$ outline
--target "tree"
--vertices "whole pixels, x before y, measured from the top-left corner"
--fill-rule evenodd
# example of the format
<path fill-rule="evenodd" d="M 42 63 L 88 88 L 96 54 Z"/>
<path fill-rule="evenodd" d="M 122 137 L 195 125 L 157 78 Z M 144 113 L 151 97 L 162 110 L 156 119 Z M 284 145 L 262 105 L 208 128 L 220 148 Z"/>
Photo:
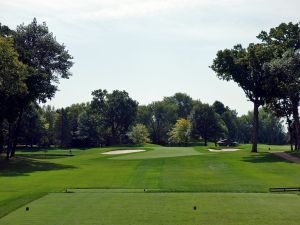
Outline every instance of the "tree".
<path fill-rule="evenodd" d="M 106 128 L 104 123 L 101 119 L 101 114 L 100 116 L 98 112 L 95 112 L 90 105 L 87 105 L 85 110 L 79 115 L 78 120 L 78 131 L 76 139 L 77 140 L 73 143 L 77 146 L 83 147 L 92 146 L 102 146 L 106 141 L 108 139 L 109 133 L 108 129 Z"/>
<path fill-rule="evenodd" d="M 286 134 L 284 130 L 284 127 L 282 123 L 282 120 L 274 115 L 271 111 L 264 107 L 259 110 L 259 122 L 260 132 L 258 138 L 258 139 L 260 143 L 271 144 L 286 144 L 287 140 Z M 253 121 L 253 112 L 247 112 L 249 113 L 238 118 L 238 141 L 242 143 L 249 143 L 251 139 L 251 132 L 249 132 L 252 128 L 253 124 L 250 122 Z"/>
<path fill-rule="evenodd" d="M 56 136 L 55 132 L 56 132 L 55 128 L 56 122 L 58 118 L 59 114 L 58 113 L 55 109 L 56 108 L 49 106 L 51 105 L 47 105 L 42 108 L 43 114 L 46 120 L 47 125 L 48 123 L 48 128 L 46 132 L 46 134 L 49 146 L 50 145 L 54 145 L 59 142 L 57 141 L 56 140 Z"/>
<path fill-rule="evenodd" d="M 267 69 L 273 77 L 276 77 L 275 82 L 277 81 L 277 95 L 270 99 L 269 104 L 273 110 L 278 115 L 283 113 L 286 118 L 290 128 L 291 123 L 293 122 L 295 126 L 295 130 L 294 130 L 296 138 L 295 139 L 295 149 L 298 150 L 300 141 L 300 133 L 299 114 L 298 109 L 300 98 L 300 89 L 299 85 L 300 73 L 300 54 L 293 51 L 287 51 L 282 57 L 271 61 L 271 62 L 266 65 Z M 289 114 L 292 113 L 294 121 L 290 121 Z"/>
<path fill-rule="evenodd" d="M 215 112 L 219 114 L 220 116 L 224 114 L 222 113 L 225 113 L 227 109 L 226 108 L 223 103 L 219 101 L 215 101 L 212 106 L 214 108 Z"/>
<path fill-rule="evenodd" d="M 28 90 L 25 81 L 27 77 L 27 67 L 22 63 L 18 59 L 18 53 L 14 50 L 12 41 L 10 38 L 0 37 L 0 100 L 0 153 L 3 149 L 3 142 L 4 142 L 2 125 L 5 118 L 9 121 L 9 131 L 12 129 L 11 124 L 15 119 L 17 117 L 16 112 L 19 106 L 18 104 L 18 99 L 22 99 L 26 94 Z M 8 146 L 11 147 L 12 139 L 11 132 L 9 132 L 9 141 Z M 9 150 L 8 152 L 8 159 L 9 157 Z"/>
<path fill-rule="evenodd" d="M 232 80 L 238 84 L 242 88 L 245 93 L 247 97 L 254 105 L 253 131 L 252 146 L 252 152 L 257 152 L 258 132 L 258 128 L 259 124 L 258 119 L 258 110 L 260 106 L 265 104 L 266 98 L 269 94 L 270 90 L 267 88 L 269 83 L 268 77 L 264 69 L 264 64 L 268 62 L 273 58 L 273 54 L 271 49 L 262 44 L 250 44 L 245 50 L 241 45 L 237 45 L 232 49 L 227 49 L 218 51 L 216 58 L 215 58 L 211 67 L 216 73 L 219 78 L 228 81 Z"/>
<path fill-rule="evenodd" d="M 28 67 L 29 74 L 25 81 L 28 89 L 26 96 L 19 99 L 18 104 L 19 108 L 16 112 L 18 113 L 18 118 L 16 122 L 12 148 L 11 153 L 11 157 L 14 156 L 16 144 L 20 126 L 22 115 L 26 107 L 32 102 L 44 102 L 48 99 L 51 99 L 54 95 L 57 89 L 57 83 L 59 82 L 59 78 L 68 78 L 71 74 L 69 70 L 73 64 L 72 57 L 65 48 L 63 44 L 58 43 L 55 37 L 49 31 L 46 23 L 38 24 L 36 19 L 34 18 L 32 22 L 28 25 L 20 24 L 14 32 L 13 31 L 14 46 L 19 55 L 19 60 Z"/>
<path fill-rule="evenodd" d="M 227 109 L 221 116 L 221 117 L 224 122 L 226 126 L 228 131 L 227 136 L 229 139 L 234 140 L 237 138 L 237 132 L 238 134 L 237 127 L 237 112 L 233 110 Z"/>
<path fill-rule="evenodd" d="M 152 117 L 151 110 L 149 106 L 143 105 L 139 105 L 137 110 L 136 123 L 137 125 L 138 123 L 143 124 L 149 129 Z"/>
<path fill-rule="evenodd" d="M 189 120 L 182 118 L 180 119 L 178 119 L 176 123 L 173 127 L 169 133 L 169 141 L 170 143 L 179 144 L 184 144 L 186 145 L 189 141 L 191 136 L 192 126 L 191 122 Z"/>
<path fill-rule="evenodd" d="M 71 130 L 69 120 L 67 116 L 67 114 L 64 108 L 63 108 L 59 110 L 58 111 L 58 117 L 55 125 L 56 135 L 56 139 L 58 142 L 59 146 L 64 148 L 69 147 L 70 147 L 71 141 Z"/>
<path fill-rule="evenodd" d="M 173 96 L 169 97 L 165 97 L 163 101 L 167 103 L 170 103 L 175 105 L 177 109 L 177 114 L 178 118 L 187 118 L 190 114 L 191 111 L 193 107 L 193 100 L 191 97 L 184 93 L 175 93 Z"/>
<path fill-rule="evenodd" d="M 23 114 L 22 119 L 21 126 L 20 124 L 21 130 L 18 140 L 18 143 L 23 143 L 21 144 L 29 145 L 32 147 L 34 145 L 40 145 L 44 146 L 48 145 L 49 139 L 48 141 L 47 133 L 49 126 L 45 117 L 42 110 L 37 104 L 31 103 L 26 109 Z"/>
<path fill-rule="evenodd" d="M 238 134 L 237 138 L 240 143 L 250 143 L 252 138 L 251 130 L 253 130 L 253 113 L 250 112 L 246 115 L 242 115 L 242 116 L 237 118 L 237 134 Z"/>
<path fill-rule="evenodd" d="M 269 32 L 263 31 L 257 36 L 263 43 L 269 46 L 273 51 L 276 57 L 271 63 L 266 66 L 273 78 L 272 81 L 271 86 L 276 88 L 277 95 L 273 96 L 271 100 L 273 106 L 279 107 L 283 106 L 287 106 L 287 104 L 274 104 L 274 99 L 276 101 L 291 102 L 293 118 L 295 137 L 295 149 L 299 149 L 300 141 L 300 128 L 298 108 L 300 98 L 299 77 L 300 79 L 299 66 L 300 34 L 300 30 L 299 23 L 294 24 L 290 22 L 291 23 L 282 23 L 278 26 L 274 28 L 271 28 Z M 287 114 L 289 109 L 285 108 Z M 279 109 L 280 112 L 285 109 Z"/>
<path fill-rule="evenodd" d="M 0 36 L 3 37 L 10 37 L 12 36 L 14 32 L 11 30 L 10 29 L 8 26 L 4 25 L 3 26 L 0 22 Z"/>
<path fill-rule="evenodd" d="M 207 145 L 208 140 L 212 140 L 216 142 L 218 138 L 224 137 L 224 136 L 227 131 L 226 127 L 220 116 L 214 111 L 214 109 L 207 104 L 206 104 L 199 103 L 194 106 L 191 116 L 192 125 L 193 129 L 193 132 L 195 136 L 203 138 L 204 140 L 205 145 Z"/>
<path fill-rule="evenodd" d="M 145 125 L 141 124 L 136 124 L 136 125 L 132 127 L 130 131 L 128 132 L 128 136 L 131 141 L 135 144 L 141 144 L 146 143 L 150 141 L 149 137 L 149 133 L 147 127 Z"/>
<path fill-rule="evenodd" d="M 167 135 L 170 130 L 178 117 L 177 114 L 177 109 L 175 105 L 174 104 L 163 101 L 158 101 L 152 103 L 148 106 L 151 113 L 150 128 L 150 135 L 153 142 L 159 144 L 164 144 L 168 142 L 168 135 Z"/>
<path fill-rule="evenodd" d="M 237 112 L 234 110 L 230 110 L 230 108 L 229 107 L 225 107 L 223 103 L 219 101 L 215 101 L 212 106 L 216 113 L 217 113 L 220 115 L 226 126 L 228 131 L 228 138 L 232 140 L 235 140 L 237 137 Z"/>
<path fill-rule="evenodd" d="M 111 93 L 109 93 L 105 90 L 100 89 L 92 92 L 93 98 L 91 105 L 92 110 L 99 115 L 100 120 L 109 131 L 111 135 L 110 134 L 110 139 L 111 144 L 115 144 L 122 143 L 122 139 L 126 136 L 129 126 L 135 121 L 137 112 L 138 103 L 131 98 L 126 91 L 121 91 L 115 90 Z"/>
<path fill-rule="evenodd" d="M 291 147 L 291 151 L 293 151 L 293 144 L 295 144 L 295 149 L 297 149 L 298 143 L 297 137 L 295 135 L 295 131 L 294 127 L 295 124 L 292 119 L 293 111 L 293 105 L 289 98 L 281 98 L 283 99 L 277 98 L 272 98 L 272 99 L 268 104 L 267 106 L 269 111 L 273 112 L 278 118 L 285 118 L 288 127 L 289 137 L 289 142 Z"/>
<path fill-rule="evenodd" d="M 287 139 L 281 119 L 277 117 L 272 113 L 265 108 L 261 108 L 263 109 L 260 109 L 260 130 L 259 141 L 262 143 L 279 145 L 286 144 Z"/>

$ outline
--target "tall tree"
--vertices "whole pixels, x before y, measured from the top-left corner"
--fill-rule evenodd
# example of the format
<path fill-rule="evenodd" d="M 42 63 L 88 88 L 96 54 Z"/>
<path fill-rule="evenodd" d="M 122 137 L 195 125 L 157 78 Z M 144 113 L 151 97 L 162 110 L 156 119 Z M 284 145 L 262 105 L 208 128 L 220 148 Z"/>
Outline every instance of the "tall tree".
<path fill-rule="evenodd" d="M 280 99 L 286 99 L 283 101 L 290 101 L 292 104 L 293 122 L 295 126 L 295 148 L 299 150 L 300 140 L 300 131 L 299 114 L 298 109 L 300 97 L 299 78 L 300 78 L 299 67 L 300 34 L 300 23 L 282 23 L 278 26 L 269 30 L 269 32 L 263 31 L 257 36 L 261 41 L 269 46 L 274 51 L 276 58 L 269 66 L 271 74 L 274 78 L 273 79 L 272 86 L 277 86 L 277 93 L 281 93 L 281 96 L 274 96 L 275 98 Z M 279 107 L 284 105 L 281 104 L 276 104 Z"/>
<path fill-rule="evenodd" d="M 215 58 L 211 67 L 216 73 L 219 78 L 228 81 L 232 80 L 238 84 L 243 90 L 250 101 L 253 102 L 254 108 L 253 133 L 252 144 L 252 152 L 257 152 L 258 132 L 258 128 L 259 124 L 258 119 L 258 110 L 260 106 L 265 104 L 266 96 L 270 95 L 270 90 L 267 89 L 268 77 L 265 72 L 264 68 L 264 64 L 270 61 L 273 57 L 273 53 L 271 49 L 262 44 L 250 44 L 245 50 L 241 45 L 237 45 L 232 49 L 220 50 Z"/>
<path fill-rule="evenodd" d="M 16 128 L 14 134 L 14 143 L 11 152 L 11 156 L 14 156 L 17 138 L 19 131 L 22 115 L 25 108 L 30 102 L 44 102 L 48 99 L 51 99 L 54 95 L 57 89 L 57 83 L 59 82 L 59 78 L 68 78 L 71 74 L 69 70 L 73 64 L 72 57 L 68 52 L 63 44 L 58 43 L 56 39 L 48 29 L 46 23 L 38 24 L 36 19 L 34 18 L 32 22 L 28 25 L 21 24 L 17 28 L 15 32 L 13 32 L 14 44 L 15 48 L 18 52 L 20 61 L 27 65 L 30 71 L 29 75 L 25 81 L 28 89 L 25 99 L 19 102 L 18 118 L 16 122 Z"/>
<path fill-rule="evenodd" d="M 0 153 L 3 149 L 3 130 L 2 128 L 3 120 L 6 119 L 9 121 L 9 130 L 11 131 L 11 123 L 14 121 L 17 116 L 16 113 L 19 107 L 18 103 L 18 99 L 23 99 L 24 95 L 26 95 L 28 90 L 25 81 L 27 77 L 27 67 L 22 63 L 18 59 L 18 53 L 14 50 L 12 41 L 10 38 L 0 37 L 0 100 Z M 9 141 L 8 145 L 11 146 L 11 132 L 9 134 Z M 9 150 L 8 152 L 8 158 L 9 156 Z"/>

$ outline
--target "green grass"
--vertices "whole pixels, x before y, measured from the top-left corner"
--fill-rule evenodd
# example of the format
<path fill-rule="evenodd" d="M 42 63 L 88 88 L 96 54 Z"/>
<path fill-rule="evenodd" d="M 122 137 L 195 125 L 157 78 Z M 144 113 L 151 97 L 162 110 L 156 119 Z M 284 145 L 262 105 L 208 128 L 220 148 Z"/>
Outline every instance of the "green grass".
<path fill-rule="evenodd" d="M 120 190 L 112 193 L 106 190 L 102 192 L 84 192 L 82 190 L 76 193 L 51 193 L 42 198 L 37 200 L 22 207 L 5 217 L 0 222 L 1 225 L 12 225 L 16 224 L 29 225 L 40 225 L 42 220 L 43 225 L 63 224 L 82 225 L 100 224 L 113 225 L 125 225 L 129 224 L 134 225 L 159 225 L 188 224 L 233 224 L 231 225 L 241 224 L 245 225 L 252 224 L 277 225 L 287 224 L 291 225 L 300 223 L 300 214 L 295 212 L 300 206 L 300 198 L 298 195 L 288 194 L 281 195 L 275 194 L 262 194 L 212 193 L 151 193 L 131 192 L 125 191 L 123 194 Z M 29 211 L 24 210 L 29 206 Z"/>
<path fill-rule="evenodd" d="M 153 150 L 144 152 L 127 154 L 119 156 L 111 157 L 114 159 L 121 159 L 125 160 L 134 159 L 145 159 L 164 158 L 178 157 L 185 156 L 190 156 L 204 154 L 189 147 L 157 147 Z"/>
<path fill-rule="evenodd" d="M 176 196 L 180 197 L 183 192 L 188 196 L 201 192 L 202 197 L 216 195 L 215 192 L 221 193 L 218 198 L 222 202 L 233 206 L 230 202 L 230 198 L 221 196 L 227 196 L 231 193 L 267 193 L 269 187 L 300 186 L 300 165 L 288 162 L 272 155 L 268 151 L 270 146 L 271 151 L 288 151 L 290 146 L 276 146 L 260 145 L 258 154 L 250 154 L 250 145 L 240 145 L 241 150 L 236 152 L 223 152 L 217 153 L 209 152 L 205 146 L 176 148 L 164 148 L 159 146 L 152 145 L 148 146 L 130 146 L 124 147 L 116 146 L 112 148 L 99 148 L 84 150 L 72 150 L 73 156 L 69 156 L 69 150 L 59 150 L 18 152 L 16 158 L 8 162 L 0 159 L 0 217 L 4 216 L 18 208 L 30 202 L 51 192 L 61 192 L 68 188 L 120 189 L 147 189 L 158 190 L 165 193 L 166 203 L 174 200 L 169 200 L 168 196 Z M 290 208 L 294 201 L 300 201 L 297 195 L 275 195 L 274 199 L 282 199 L 282 211 L 289 209 L 291 214 L 297 219 L 297 207 Z M 131 149 L 146 149 L 146 152 L 118 156 L 104 155 L 99 153 L 107 151 L 126 148 Z M 147 194 L 134 192 L 137 196 L 136 202 L 140 198 L 154 203 L 158 193 Z M 261 202 L 263 209 L 274 195 L 267 194 L 257 196 L 265 196 L 265 202 L 254 197 L 252 202 Z M 121 203 L 134 208 L 134 199 Z M 266 212 L 271 216 L 277 211 L 270 206 Z M 229 219 L 222 224 L 230 224 L 230 215 L 224 216 Z M 80 200 L 78 204 L 89 209 L 89 205 L 84 206 Z M 37 203 L 45 198 L 32 202 L 32 205 Z M 256 209 L 249 209 L 250 214 Z M 15 214 L 16 219 L 22 214 Z M 245 196 L 256 196 L 255 194 L 251 195 L 245 194 Z M 126 198 L 125 193 L 119 193 Z M 73 215 L 71 211 L 65 214 Z M 187 196 L 187 203 L 182 204 L 190 204 Z M 4 217 L 0 221 L 2 225 Z M 236 221 L 233 217 L 231 221 Z M 20 212 L 25 209 L 22 207 Z M 115 193 L 106 193 L 110 195 Z M 97 193 L 101 195 L 105 193 Z"/>

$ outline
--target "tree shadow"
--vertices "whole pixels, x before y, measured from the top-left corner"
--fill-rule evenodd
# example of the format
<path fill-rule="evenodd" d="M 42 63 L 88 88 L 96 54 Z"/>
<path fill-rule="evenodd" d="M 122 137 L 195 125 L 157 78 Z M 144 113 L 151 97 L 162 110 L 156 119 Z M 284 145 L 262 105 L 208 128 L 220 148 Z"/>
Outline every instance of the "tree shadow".
<path fill-rule="evenodd" d="M 71 157 L 75 155 L 65 154 L 50 154 L 52 153 L 48 154 L 49 153 L 45 154 L 23 154 L 19 156 L 24 158 L 41 159 L 55 159 L 60 158 Z"/>
<path fill-rule="evenodd" d="M 257 153 L 252 154 L 251 156 L 243 157 L 242 161 L 254 163 L 273 163 L 280 162 L 293 163 L 293 162 L 286 160 L 275 155 L 271 153 L 267 153 L 267 152 L 265 153 L 261 153 L 255 154 Z"/>
<path fill-rule="evenodd" d="M 44 151 L 46 152 L 54 150 L 60 150 L 64 148 L 52 147 L 39 147 L 35 146 L 31 147 L 22 146 L 18 146 L 17 149 L 17 151 L 24 152 L 33 152 Z"/>
<path fill-rule="evenodd" d="M 10 160 L 7 160 L 3 158 L 1 159 L 0 157 L 0 176 L 8 176 L 6 177 L 15 176 L 28 176 L 30 173 L 40 171 L 62 170 L 65 169 L 73 169 L 77 168 L 75 166 L 59 164 L 50 162 L 35 160 L 37 159 L 28 158 L 20 156 L 18 156 Z"/>

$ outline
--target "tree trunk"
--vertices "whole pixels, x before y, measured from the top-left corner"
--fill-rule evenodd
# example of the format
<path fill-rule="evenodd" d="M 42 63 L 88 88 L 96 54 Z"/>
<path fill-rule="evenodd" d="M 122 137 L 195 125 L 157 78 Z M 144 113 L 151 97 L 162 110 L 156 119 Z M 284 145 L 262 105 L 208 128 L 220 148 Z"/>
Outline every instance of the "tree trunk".
<path fill-rule="evenodd" d="M 252 145 L 252 151 L 250 151 L 256 153 L 257 151 L 258 136 L 259 120 L 259 116 L 258 118 L 259 114 L 258 109 L 259 109 L 259 105 L 257 101 L 254 102 L 254 107 L 253 124 L 253 128 Z"/>
<path fill-rule="evenodd" d="M 299 136 L 300 126 L 299 121 L 298 104 L 298 98 L 295 98 L 293 99 L 292 100 L 293 116 L 294 120 L 294 124 L 295 130 L 294 128 L 295 136 L 295 150 L 299 150 Z"/>
<path fill-rule="evenodd" d="M 3 152 L 4 148 L 4 137 L 2 124 L 4 122 L 0 120 L 0 154 Z"/>
<path fill-rule="evenodd" d="M 20 111 L 19 115 L 17 119 L 16 129 L 15 130 L 13 140 L 12 148 L 11 153 L 11 157 L 14 157 L 15 155 L 16 148 L 18 140 L 20 129 L 21 122 L 23 113 L 24 108 L 23 110 L 23 107 Z"/>
<path fill-rule="evenodd" d="M 6 159 L 9 160 L 11 156 L 12 144 L 12 127 L 11 122 L 9 122 L 8 133 L 8 139 L 7 146 L 6 155 Z"/>
<path fill-rule="evenodd" d="M 291 151 L 293 151 L 293 134 L 292 127 L 292 123 L 288 116 L 287 117 L 288 130 L 290 135 L 290 141 L 289 139 Z"/>

